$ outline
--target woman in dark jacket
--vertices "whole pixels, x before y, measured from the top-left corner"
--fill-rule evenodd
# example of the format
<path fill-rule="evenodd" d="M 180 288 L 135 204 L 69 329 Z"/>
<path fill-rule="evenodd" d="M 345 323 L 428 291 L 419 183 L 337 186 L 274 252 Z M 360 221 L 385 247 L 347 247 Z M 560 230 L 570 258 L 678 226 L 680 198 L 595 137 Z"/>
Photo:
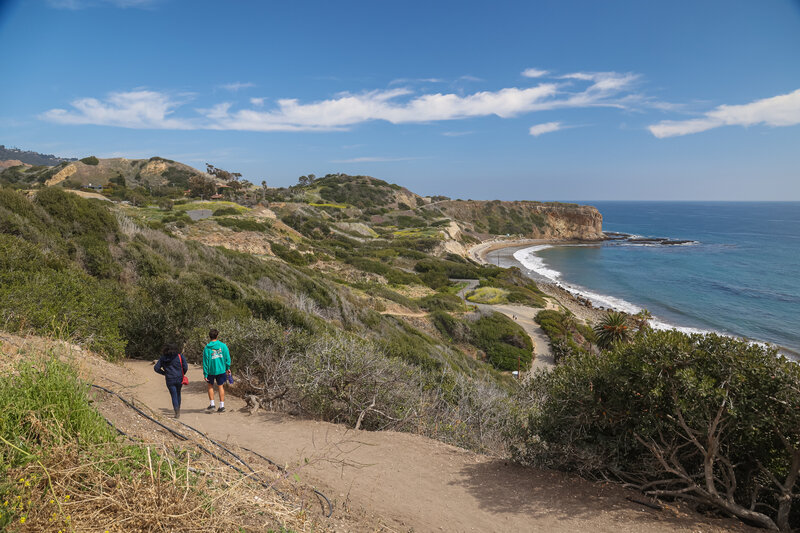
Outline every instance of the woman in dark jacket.
<path fill-rule="evenodd" d="M 185 359 L 180 354 L 180 346 L 175 343 L 170 343 L 165 345 L 162 351 L 162 355 L 154 367 L 155 372 L 165 376 L 166 385 L 170 393 L 176 418 L 180 418 L 181 395 L 181 391 L 184 374 L 188 371 L 188 365 Z"/>

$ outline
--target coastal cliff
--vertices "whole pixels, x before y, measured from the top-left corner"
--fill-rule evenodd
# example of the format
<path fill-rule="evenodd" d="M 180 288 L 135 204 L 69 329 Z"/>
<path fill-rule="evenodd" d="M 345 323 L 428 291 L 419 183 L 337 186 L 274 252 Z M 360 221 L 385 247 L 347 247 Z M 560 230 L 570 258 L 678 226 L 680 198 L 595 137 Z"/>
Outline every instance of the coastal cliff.
<path fill-rule="evenodd" d="M 448 200 L 436 203 L 438 209 L 475 233 L 491 235 L 513 234 L 531 238 L 566 240 L 603 240 L 602 215 L 595 207 L 567 203 L 524 201 L 474 201 Z"/>

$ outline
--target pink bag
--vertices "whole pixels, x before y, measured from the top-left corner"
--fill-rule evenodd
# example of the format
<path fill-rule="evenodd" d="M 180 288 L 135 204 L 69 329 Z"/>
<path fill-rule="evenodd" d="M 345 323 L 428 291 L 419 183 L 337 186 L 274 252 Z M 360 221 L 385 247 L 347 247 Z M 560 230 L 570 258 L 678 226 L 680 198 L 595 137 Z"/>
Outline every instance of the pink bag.
<path fill-rule="evenodd" d="M 182 381 L 182 385 L 188 385 L 189 381 L 187 376 L 184 374 L 183 373 L 183 365 L 182 361 L 181 354 L 178 354 L 182 372 L 183 376 Z"/>

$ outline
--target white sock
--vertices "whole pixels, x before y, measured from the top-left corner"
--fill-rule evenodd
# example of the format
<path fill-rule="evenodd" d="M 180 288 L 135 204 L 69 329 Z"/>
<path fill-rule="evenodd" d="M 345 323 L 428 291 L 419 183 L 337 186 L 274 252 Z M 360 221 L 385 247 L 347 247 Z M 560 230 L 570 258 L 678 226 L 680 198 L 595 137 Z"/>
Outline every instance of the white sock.
<path fill-rule="evenodd" d="M 220 405 L 221 408 L 224 407 L 224 402 L 222 401 L 221 400 Z"/>
<path fill-rule="evenodd" d="M 210 402 L 210 406 L 215 406 L 215 401 L 212 399 Z"/>

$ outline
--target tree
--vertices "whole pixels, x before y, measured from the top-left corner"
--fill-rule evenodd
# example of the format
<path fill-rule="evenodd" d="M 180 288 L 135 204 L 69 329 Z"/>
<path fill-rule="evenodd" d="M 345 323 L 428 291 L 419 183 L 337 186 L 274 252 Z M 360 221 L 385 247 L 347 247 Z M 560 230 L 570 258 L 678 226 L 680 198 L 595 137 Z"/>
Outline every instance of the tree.
<path fill-rule="evenodd" d="M 606 315 L 602 321 L 593 328 L 596 335 L 596 342 L 600 348 L 607 349 L 613 346 L 614 344 L 628 341 L 630 337 L 629 327 L 626 315 L 620 312 L 612 311 Z"/>
<path fill-rule="evenodd" d="M 306 176 L 300 176 L 298 179 L 298 184 L 302 186 L 308 186 L 312 184 L 316 180 L 316 176 L 314 174 L 310 174 Z"/>
<path fill-rule="evenodd" d="M 198 175 L 194 175 L 189 180 L 189 191 L 190 196 L 205 198 L 215 194 L 217 187 L 215 182 Z"/>
<path fill-rule="evenodd" d="M 232 173 L 216 167 L 206 162 L 207 170 L 207 174 L 213 175 L 222 180 L 226 182 L 237 182 L 242 175 L 241 173 Z"/>

